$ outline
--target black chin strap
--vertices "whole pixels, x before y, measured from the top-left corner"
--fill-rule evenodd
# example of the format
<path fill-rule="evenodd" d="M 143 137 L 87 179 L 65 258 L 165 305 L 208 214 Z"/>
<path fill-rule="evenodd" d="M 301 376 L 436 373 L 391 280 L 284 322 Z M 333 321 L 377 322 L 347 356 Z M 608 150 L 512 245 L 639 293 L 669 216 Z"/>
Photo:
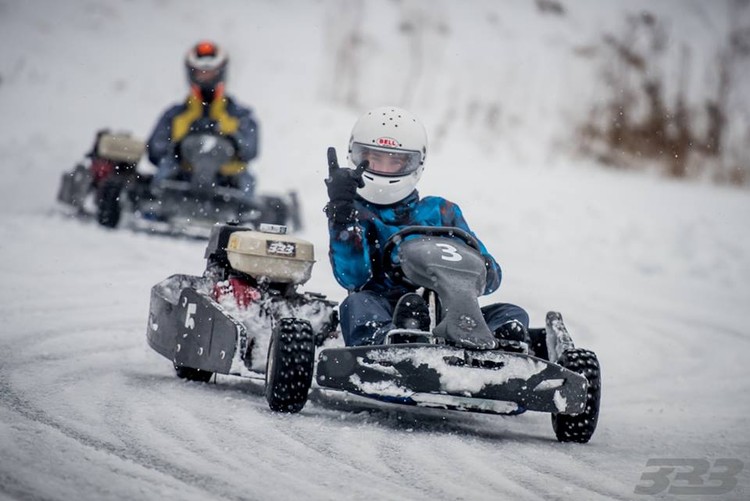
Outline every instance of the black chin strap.
<path fill-rule="evenodd" d="M 203 101 L 204 102 L 209 103 L 213 101 L 215 93 L 215 88 L 213 87 L 210 87 L 206 88 L 201 88 L 201 97 Z"/>

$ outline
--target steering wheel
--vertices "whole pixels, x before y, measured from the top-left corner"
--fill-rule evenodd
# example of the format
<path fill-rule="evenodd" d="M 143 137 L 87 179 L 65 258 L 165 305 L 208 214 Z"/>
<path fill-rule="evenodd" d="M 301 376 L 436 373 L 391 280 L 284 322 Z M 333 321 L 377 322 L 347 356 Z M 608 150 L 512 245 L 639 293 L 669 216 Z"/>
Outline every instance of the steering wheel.
<path fill-rule="evenodd" d="M 398 283 L 404 280 L 403 274 L 400 264 L 394 263 L 390 257 L 395 247 L 403 242 L 406 237 L 414 235 L 432 236 L 439 237 L 457 237 L 462 241 L 479 252 L 481 252 L 479 241 L 472 235 L 468 232 L 460 228 L 444 226 L 408 226 L 398 231 L 389 237 L 383 246 L 382 257 L 383 255 L 383 271 L 391 280 Z"/>
<path fill-rule="evenodd" d="M 225 157 L 229 159 L 235 155 L 236 149 L 235 145 L 230 137 L 207 131 L 190 131 L 179 143 L 179 151 L 181 156 L 191 163 L 201 156 L 218 157 Z"/>

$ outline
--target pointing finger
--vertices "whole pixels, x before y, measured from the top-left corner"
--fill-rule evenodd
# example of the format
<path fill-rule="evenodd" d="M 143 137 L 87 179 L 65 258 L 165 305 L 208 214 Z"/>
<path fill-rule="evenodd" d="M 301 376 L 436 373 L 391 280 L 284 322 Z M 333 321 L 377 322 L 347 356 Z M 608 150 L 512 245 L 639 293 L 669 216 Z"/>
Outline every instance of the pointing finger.
<path fill-rule="evenodd" d="M 327 155 L 329 172 L 329 178 L 333 172 L 339 168 L 337 157 L 336 149 L 333 147 L 329 147 L 327 151 Z"/>

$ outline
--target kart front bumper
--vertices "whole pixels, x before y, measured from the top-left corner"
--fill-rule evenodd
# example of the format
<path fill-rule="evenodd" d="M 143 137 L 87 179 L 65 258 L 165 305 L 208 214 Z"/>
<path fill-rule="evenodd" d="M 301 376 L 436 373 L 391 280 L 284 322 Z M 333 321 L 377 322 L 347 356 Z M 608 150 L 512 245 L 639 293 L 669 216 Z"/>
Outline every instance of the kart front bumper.
<path fill-rule="evenodd" d="M 323 388 L 342 390 L 359 395 L 384 401 L 412 405 L 501 414 L 516 414 L 528 410 L 553 413 L 574 414 L 583 412 L 586 402 L 587 381 L 584 376 L 547 361 L 527 355 L 497 351 L 474 351 L 443 345 L 414 343 L 325 349 L 320 352 L 316 373 L 316 382 Z"/>

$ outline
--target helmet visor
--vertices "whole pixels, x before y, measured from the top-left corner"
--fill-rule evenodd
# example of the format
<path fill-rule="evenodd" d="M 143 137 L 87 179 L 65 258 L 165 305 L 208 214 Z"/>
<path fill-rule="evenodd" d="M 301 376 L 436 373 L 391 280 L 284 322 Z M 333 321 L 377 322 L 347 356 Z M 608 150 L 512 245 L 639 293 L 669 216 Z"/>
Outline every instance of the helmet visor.
<path fill-rule="evenodd" d="M 385 176 L 404 176 L 412 173 L 418 169 L 421 163 L 421 152 L 410 150 L 395 150 L 384 148 L 378 148 L 369 146 L 359 143 L 353 143 L 350 156 L 353 164 L 358 165 L 366 159 L 369 163 L 366 171 L 375 174 Z"/>
<path fill-rule="evenodd" d="M 217 83 L 217 82 L 222 80 L 223 68 L 204 69 L 194 68 L 189 68 L 190 80 L 194 83 L 200 85 L 205 85 Z"/>

